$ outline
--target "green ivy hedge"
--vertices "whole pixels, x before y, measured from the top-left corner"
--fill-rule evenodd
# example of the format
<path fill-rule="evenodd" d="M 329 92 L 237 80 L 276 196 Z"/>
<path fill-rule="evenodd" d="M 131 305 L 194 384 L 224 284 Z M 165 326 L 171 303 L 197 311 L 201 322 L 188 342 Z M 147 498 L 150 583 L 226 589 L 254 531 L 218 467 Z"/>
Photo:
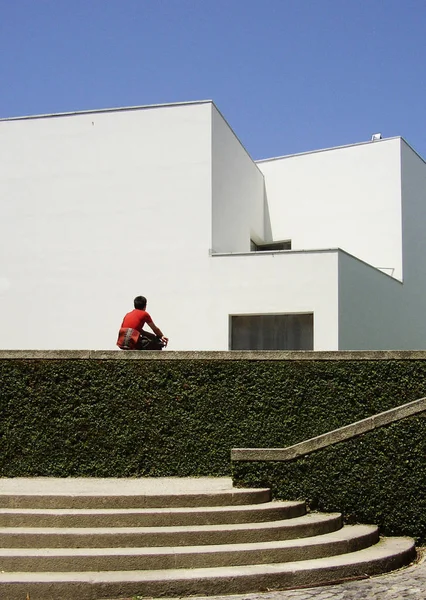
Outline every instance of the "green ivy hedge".
<path fill-rule="evenodd" d="M 68 359 L 30 360 L 0 359 L 0 476 L 82 476 L 105 477 L 151 476 L 229 476 L 231 472 L 230 451 L 232 447 L 285 447 L 426 395 L 426 360 L 305 360 L 301 361 L 155 360 L 122 360 Z M 307 497 L 312 504 L 325 509 L 342 509 L 350 517 L 367 496 L 378 507 L 376 512 L 365 512 L 365 520 L 378 521 L 382 497 L 389 493 L 390 486 L 399 490 L 392 498 L 396 510 L 405 515 L 410 490 L 425 515 L 424 464 L 424 419 L 413 418 L 350 442 L 323 451 L 309 458 L 287 465 L 241 463 L 235 466 L 235 478 L 239 483 L 272 485 L 278 497 Z M 404 522 L 405 532 L 410 534 L 409 523 Z"/>
<path fill-rule="evenodd" d="M 426 417 L 416 416 L 407 418 L 388 426 L 321 450 L 290 462 L 233 462 L 233 473 L 234 485 L 253 487 L 271 486 L 273 496 L 278 499 L 305 499 L 312 509 L 342 512 L 347 523 L 357 522 L 377 524 L 384 535 L 408 535 L 415 538 L 420 543 L 426 542 Z"/>

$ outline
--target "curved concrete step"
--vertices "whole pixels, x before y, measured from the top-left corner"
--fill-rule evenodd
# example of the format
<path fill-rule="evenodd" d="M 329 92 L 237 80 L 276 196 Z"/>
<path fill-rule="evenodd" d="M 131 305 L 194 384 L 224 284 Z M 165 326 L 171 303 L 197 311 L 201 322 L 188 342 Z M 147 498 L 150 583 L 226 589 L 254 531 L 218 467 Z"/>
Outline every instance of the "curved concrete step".
<path fill-rule="evenodd" d="M 246 544 L 229 544 L 224 545 L 144 548 L 91 548 L 61 549 L 57 548 L 27 549 L 18 549 L 12 548 L 0 549 L 0 571 L 113 571 L 197 568 L 272 563 L 305 560 L 357 551 L 378 542 L 378 528 L 370 525 L 352 525 L 328 534 L 300 539 Z"/>
<path fill-rule="evenodd" d="M 71 547 L 121 547 L 209 545 L 265 541 L 300 538 L 323 534 L 340 529 L 342 523 L 341 514 L 310 513 L 296 518 L 269 522 L 216 525 L 165 527 L 127 527 L 91 528 L 0 528 L 0 548 L 28 548 L 43 547 L 48 548 Z"/>
<path fill-rule="evenodd" d="M 203 493 L 196 492 L 192 493 L 171 493 L 157 494 L 153 493 L 141 494 L 124 494 L 120 495 L 109 492 L 105 494 L 98 493 L 40 494 L 29 493 L 25 494 L 14 494 L 0 493 L 0 508 L 37 508 L 60 509 L 95 509 L 110 508 L 114 509 L 127 508 L 161 508 L 226 506 L 265 503 L 271 501 L 271 493 L 269 489 L 244 489 L 234 488 L 229 490 L 215 491 Z"/>
<path fill-rule="evenodd" d="M 61 528 L 74 527 L 155 527 L 260 522 L 293 518 L 304 515 L 306 511 L 306 504 L 302 502 L 282 502 L 278 501 L 260 504 L 211 507 L 139 509 L 31 509 L 15 508 L 0 508 L 0 527 L 57 527 Z"/>
<path fill-rule="evenodd" d="M 0 584 L 3 598 L 10 600 L 22 600 L 28 593 L 32 600 L 94 600 L 100 598 L 140 595 L 144 597 L 205 595 L 255 592 L 261 589 L 280 589 L 299 586 L 309 586 L 355 576 L 385 572 L 406 565 L 416 556 L 413 540 L 405 538 L 390 538 L 382 540 L 374 546 L 353 553 L 318 559 L 276 564 L 196 569 L 176 569 L 152 571 L 128 571 L 45 573 L 0 573 Z"/>

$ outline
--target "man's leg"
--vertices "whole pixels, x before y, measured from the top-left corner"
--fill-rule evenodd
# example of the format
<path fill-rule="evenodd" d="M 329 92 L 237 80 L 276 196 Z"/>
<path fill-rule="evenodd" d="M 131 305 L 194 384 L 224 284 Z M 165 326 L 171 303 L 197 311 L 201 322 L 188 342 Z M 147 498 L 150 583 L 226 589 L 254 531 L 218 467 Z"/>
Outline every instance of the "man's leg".
<path fill-rule="evenodd" d="M 137 349 L 140 350 L 161 350 L 164 346 L 164 345 L 157 336 L 149 332 L 142 330 L 141 335 L 138 342 Z"/>

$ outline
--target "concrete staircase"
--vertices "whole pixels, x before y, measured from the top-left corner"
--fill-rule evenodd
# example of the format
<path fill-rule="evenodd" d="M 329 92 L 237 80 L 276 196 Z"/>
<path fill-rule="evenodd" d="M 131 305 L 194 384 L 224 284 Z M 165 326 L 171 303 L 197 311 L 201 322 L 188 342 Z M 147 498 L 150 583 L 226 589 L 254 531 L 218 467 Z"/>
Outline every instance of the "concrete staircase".
<path fill-rule="evenodd" d="M 307 513 L 304 502 L 273 502 L 267 489 L 233 489 L 231 480 L 226 478 L 105 480 L 83 479 L 0 479 L 0 600 L 97 600 L 101 598 L 179 596 L 242 593 L 310 585 L 385 572 L 408 564 L 415 556 L 414 542 L 407 538 L 379 539 L 377 527 L 369 525 L 342 526 L 341 514 Z"/>

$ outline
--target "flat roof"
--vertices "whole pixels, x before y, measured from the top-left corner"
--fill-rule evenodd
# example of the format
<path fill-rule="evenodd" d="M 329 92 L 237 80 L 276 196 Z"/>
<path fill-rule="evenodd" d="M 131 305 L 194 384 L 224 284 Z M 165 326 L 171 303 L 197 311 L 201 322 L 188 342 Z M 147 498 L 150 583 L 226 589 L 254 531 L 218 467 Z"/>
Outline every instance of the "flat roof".
<path fill-rule="evenodd" d="M 203 104 L 212 104 L 218 111 L 247 153 L 249 152 L 241 142 L 231 126 L 215 104 L 210 98 L 205 100 L 187 101 L 154 104 L 104 108 L 41 114 L 7 117 L 0 118 L 0 122 L 18 121 L 22 120 L 41 119 L 53 118 L 87 114 L 106 113 L 126 111 L 133 111 L 158 108 L 198 105 Z M 399 139 L 403 141 L 422 161 L 426 163 L 426 161 L 401 135 L 372 141 L 370 140 L 343 145 L 338 146 L 312 150 L 298 153 L 284 155 L 255 160 L 250 157 L 256 165 L 261 163 L 279 160 L 323 152 L 342 149 L 369 144 L 375 144 L 389 141 Z"/>
<path fill-rule="evenodd" d="M 255 160 L 256 164 L 287 159 L 302 156 L 318 153 L 349 148 L 359 146 L 375 144 L 396 140 L 400 140 L 406 144 L 425 164 L 426 160 L 401 136 L 394 136 L 392 137 L 379 139 L 374 141 L 370 140 L 337 146 L 307 151 L 302 152 L 263 159 Z"/>
<path fill-rule="evenodd" d="M 398 139 L 404 139 L 400 136 L 395 136 L 388 138 L 384 138 L 374 141 L 370 140 L 343 145 L 318 149 L 296 153 L 256 160 L 256 163 L 259 163 L 273 161 L 311 154 L 316 153 L 342 149 L 358 146 L 374 144 L 378 144 L 380 143 Z"/>

